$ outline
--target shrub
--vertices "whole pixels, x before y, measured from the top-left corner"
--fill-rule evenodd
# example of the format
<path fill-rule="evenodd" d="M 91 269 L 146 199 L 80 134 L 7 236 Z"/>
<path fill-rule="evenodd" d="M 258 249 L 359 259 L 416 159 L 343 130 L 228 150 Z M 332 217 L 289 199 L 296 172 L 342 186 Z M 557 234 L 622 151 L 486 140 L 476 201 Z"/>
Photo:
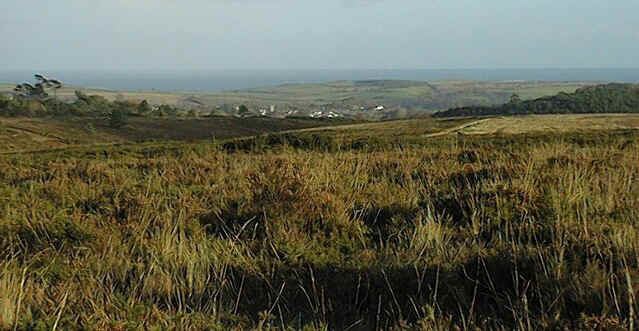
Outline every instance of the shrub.
<path fill-rule="evenodd" d="M 114 108 L 111 112 L 108 117 L 109 125 L 113 128 L 120 128 L 124 126 L 128 123 L 128 114 L 126 108 L 125 108 L 121 106 L 117 107 L 114 107 Z"/>

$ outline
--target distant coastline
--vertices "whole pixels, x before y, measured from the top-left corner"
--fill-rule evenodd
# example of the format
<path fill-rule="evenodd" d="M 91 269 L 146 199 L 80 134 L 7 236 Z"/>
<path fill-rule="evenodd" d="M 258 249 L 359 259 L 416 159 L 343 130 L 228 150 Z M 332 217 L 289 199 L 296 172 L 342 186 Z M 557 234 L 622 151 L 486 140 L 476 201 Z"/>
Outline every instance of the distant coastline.
<path fill-rule="evenodd" d="M 51 75 L 62 80 L 69 85 L 125 91 L 162 91 L 166 92 L 187 91 L 227 91 L 276 86 L 284 84 L 317 83 L 344 80 L 405 80 L 426 81 L 459 80 L 497 81 L 610 82 L 639 83 L 639 68 L 597 69 L 549 69 L 462 69 L 370 70 L 209 70 L 197 71 L 189 70 L 179 71 L 175 70 L 157 71 L 142 70 L 138 71 L 92 71 L 42 70 L 41 72 Z M 0 83 L 13 83 L 30 80 L 34 72 L 39 70 L 35 69 L 31 71 L 23 70 L 0 70 Z"/>

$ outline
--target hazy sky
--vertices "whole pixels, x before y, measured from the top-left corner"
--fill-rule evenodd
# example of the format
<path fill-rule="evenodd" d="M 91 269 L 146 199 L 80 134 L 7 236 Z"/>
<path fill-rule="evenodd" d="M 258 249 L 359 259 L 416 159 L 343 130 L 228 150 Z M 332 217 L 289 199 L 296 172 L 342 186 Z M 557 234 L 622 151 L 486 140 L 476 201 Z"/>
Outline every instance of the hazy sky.
<path fill-rule="evenodd" d="M 0 0 L 0 69 L 325 69 L 480 68 L 576 67 L 639 67 L 639 0 L 318 0 Z"/>

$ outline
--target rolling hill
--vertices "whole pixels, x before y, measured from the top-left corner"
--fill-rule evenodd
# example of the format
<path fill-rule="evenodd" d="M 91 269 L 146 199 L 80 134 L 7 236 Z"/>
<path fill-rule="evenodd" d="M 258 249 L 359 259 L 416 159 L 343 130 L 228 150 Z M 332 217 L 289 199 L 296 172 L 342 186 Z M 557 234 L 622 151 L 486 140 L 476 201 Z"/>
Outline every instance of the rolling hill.
<path fill-rule="evenodd" d="M 308 84 L 290 84 L 271 87 L 207 93 L 197 92 L 122 91 L 115 91 L 69 86 L 58 91 L 58 96 L 64 100 L 71 101 L 75 99 L 74 90 L 83 90 L 86 94 L 102 96 L 109 100 L 126 100 L 137 101 L 146 100 L 153 105 L 165 104 L 182 108 L 194 108 L 207 110 L 216 109 L 223 111 L 231 111 L 236 105 L 245 104 L 254 109 L 267 108 L 273 105 L 281 115 L 293 110 L 303 113 L 319 109 L 349 112 L 359 112 L 363 109 L 369 109 L 382 104 L 393 118 L 411 116 L 410 111 L 433 111 L 456 107 L 475 105 L 493 105 L 506 102 L 513 93 L 519 94 L 522 99 L 531 99 L 563 92 L 572 92 L 577 89 L 593 84 L 582 82 L 489 82 L 467 81 L 437 81 L 433 82 L 415 81 L 370 80 L 368 81 L 344 81 Z M 0 85 L 0 93 L 8 93 L 14 85 Z M 408 111 L 405 115 L 399 110 Z"/>
<path fill-rule="evenodd" d="M 26 153 L 16 152 L 0 156 L 0 301 L 0 329 L 33 330 L 147 330 L 529 330 L 623 330 L 634 324 L 639 280 L 639 180 L 639 114 L 612 115 L 559 115 L 494 118 L 428 118 L 301 130 L 225 141 L 167 142 L 101 146 L 92 145 Z M 112 139 L 100 127 L 94 136 L 40 119 L 13 118 L 6 126 L 23 128 L 21 132 L 0 129 L 0 137 L 8 133 L 62 142 L 71 138 Z M 500 125 L 517 130 L 501 132 Z M 9 136 L 2 145 L 20 138 Z"/>
<path fill-rule="evenodd" d="M 158 141 L 198 141 L 249 136 L 282 131 L 353 123 L 348 121 L 332 120 L 302 119 L 243 118 L 227 117 L 216 117 L 201 119 L 179 119 L 169 118 L 135 117 L 130 118 L 127 125 L 119 128 L 110 127 L 102 118 L 88 117 L 42 118 L 30 118 L 22 117 L 14 118 L 0 117 L 0 153 L 35 152 L 64 149 L 72 147 L 95 145 L 106 145 Z"/>

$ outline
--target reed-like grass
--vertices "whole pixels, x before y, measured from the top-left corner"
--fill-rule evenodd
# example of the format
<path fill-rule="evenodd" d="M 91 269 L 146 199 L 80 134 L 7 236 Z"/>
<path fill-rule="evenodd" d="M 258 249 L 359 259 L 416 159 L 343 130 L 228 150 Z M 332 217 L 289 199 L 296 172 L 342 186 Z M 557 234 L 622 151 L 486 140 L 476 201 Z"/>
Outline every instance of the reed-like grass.
<path fill-rule="evenodd" d="M 545 329 L 629 329 L 637 326 L 639 279 L 639 136 L 633 130 L 585 133 L 531 134 L 514 136 L 409 138 L 398 135 L 380 136 L 361 145 L 362 136 L 331 138 L 320 132 L 228 145 L 197 144 L 76 150 L 69 152 L 15 155 L 0 159 L 0 328 L 9 329 L 323 329 Z"/>

